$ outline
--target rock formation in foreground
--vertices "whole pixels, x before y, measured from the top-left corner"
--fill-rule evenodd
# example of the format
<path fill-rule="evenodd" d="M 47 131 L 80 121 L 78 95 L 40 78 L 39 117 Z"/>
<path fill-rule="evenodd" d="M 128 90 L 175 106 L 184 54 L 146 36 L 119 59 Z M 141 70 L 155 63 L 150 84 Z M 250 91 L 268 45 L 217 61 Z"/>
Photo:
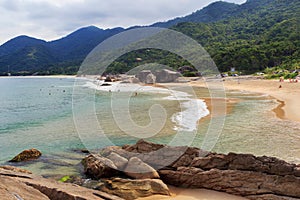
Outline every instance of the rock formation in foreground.
<path fill-rule="evenodd" d="M 228 155 L 212 153 L 203 151 L 197 148 L 187 147 L 174 147 L 150 143 L 142 140 L 133 145 L 126 145 L 122 147 L 109 147 L 102 150 L 100 154 L 87 156 L 84 160 L 84 164 L 85 172 L 88 176 L 97 180 L 105 178 L 106 183 L 110 187 L 102 186 L 96 188 L 112 194 L 118 195 L 126 199 L 133 198 L 135 194 L 122 193 L 118 188 L 120 188 L 120 182 L 127 180 L 126 184 L 130 186 L 130 178 L 148 181 L 160 178 L 164 183 L 180 187 L 193 188 L 204 188 L 241 196 L 251 199 L 271 200 L 288 199 L 292 200 L 300 198 L 300 165 L 293 164 L 271 157 L 262 156 L 258 157 L 248 154 L 239 154 L 229 153 Z M 138 171 L 126 170 L 128 167 Z M 143 197 L 151 194 L 144 192 Z M 125 179 L 115 179 L 114 177 L 122 177 Z M 167 190 L 162 190 L 164 194 L 168 194 Z M 160 187 L 164 189 L 163 183 L 160 183 Z M 138 166 L 133 167 L 132 161 Z M 151 190 L 154 188 L 148 187 L 147 189 Z M 106 178 L 111 177 L 111 179 Z"/>
<path fill-rule="evenodd" d="M 45 179 L 41 177 L 33 175 L 29 172 L 13 167 L 6 166 L 4 167 L 0 167 L 0 199 L 3 200 L 68 200 L 122 200 L 122 198 L 99 191 L 89 189 L 72 184 L 67 183 L 63 183 L 57 182 L 53 180 Z"/>

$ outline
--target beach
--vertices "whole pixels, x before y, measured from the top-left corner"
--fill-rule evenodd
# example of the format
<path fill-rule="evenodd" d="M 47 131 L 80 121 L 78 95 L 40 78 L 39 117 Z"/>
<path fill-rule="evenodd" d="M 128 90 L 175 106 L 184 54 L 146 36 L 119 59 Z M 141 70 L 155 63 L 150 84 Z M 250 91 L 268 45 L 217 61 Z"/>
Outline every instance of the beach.
<path fill-rule="evenodd" d="M 265 94 L 270 96 L 276 98 L 279 104 L 278 107 L 274 108 L 273 111 L 277 117 L 283 120 L 290 120 L 300 122 L 300 101 L 297 100 L 300 99 L 300 83 L 290 83 L 287 79 L 283 82 L 279 82 L 278 80 L 267 80 L 259 79 L 256 77 L 250 77 L 246 76 L 248 77 L 228 78 L 224 79 L 223 83 L 224 87 L 226 93 L 232 90 Z M 182 188 L 170 187 L 172 193 L 172 197 L 154 196 L 146 198 L 142 198 L 140 199 L 147 200 L 163 199 L 166 200 L 178 199 L 191 200 L 224 200 L 228 199 L 233 200 L 241 200 L 245 198 L 214 191 L 202 189 L 186 189 Z M 235 99 L 225 99 L 227 100 L 218 99 L 217 102 L 226 101 L 226 114 L 230 113 L 236 101 Z M 207 88 L 206 82 L 201 79 L 199 80 L 190 82 L 189 85 L 195 87 L 202 87 Z M 204 98 L 209 110 L 212 110 L 211 100 L 210 98 Z M 217 115 L 222 112 L 217 110 Z M 280 84 L 282 86 L 279 88 Z"/>
<path fill-rule="evenodd" d="M 210 190 L 202 189 L 191 189 L 179 188 L 171 186 L 169 186 L 169 188 L 171 192 L 171 197 L 159 195 L 156 195 L 144 198 L 140 198 L 137 200 L 248 200 L 245 198 L 241 197 L 224 193 Z"/>
<path fill-rule="evenodd" d="M 237 78 L 226 78 L 223 82 L 224 86 L 226 90 L 235 90 L 266 94 L 271 96 L 277 99 L 280 104 L 278 108 L 274 110 L 278 118 L 296 121 L 300 122 L 300 102 L 297 100 L 300 99 L 300 83 L 290 83 L 288 79 L 283 82 L 279 82 L 279 80 L 266 80 L 248 77 L 239 77 Z M 205 81 L 195 81 L 190 84 L 194 86 L 206 87 Z M 281 88 L 278 87 L 281 85 Z"/>

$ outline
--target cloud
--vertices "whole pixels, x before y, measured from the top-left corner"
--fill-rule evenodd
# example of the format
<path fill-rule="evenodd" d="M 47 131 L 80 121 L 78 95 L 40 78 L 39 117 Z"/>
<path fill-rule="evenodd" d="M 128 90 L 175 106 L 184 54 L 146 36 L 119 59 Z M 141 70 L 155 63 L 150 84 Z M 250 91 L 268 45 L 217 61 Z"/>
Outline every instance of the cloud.
<path fill-rule="evenodd" d="M 1 15 L 0 22 L 0 43 L 3 43 L 9 39 L 18 35 L 27 35 L 48 40 L 56 39 L 65 35 L 81 27 L 93 25 L 103 28 L 124 27 L 128 27 L 136 25 L 146 25 L 154 23 L 158 21 L 163 21 L 177 17 L 186 15 L 202 8 L 216 0 L 176 0 L 174 1 L 168 0 L 94 0 L 8 0 L 0 0 L 0 11 Z M 227 0 L 229 2 L 242 3 L 246 0 Z"/>

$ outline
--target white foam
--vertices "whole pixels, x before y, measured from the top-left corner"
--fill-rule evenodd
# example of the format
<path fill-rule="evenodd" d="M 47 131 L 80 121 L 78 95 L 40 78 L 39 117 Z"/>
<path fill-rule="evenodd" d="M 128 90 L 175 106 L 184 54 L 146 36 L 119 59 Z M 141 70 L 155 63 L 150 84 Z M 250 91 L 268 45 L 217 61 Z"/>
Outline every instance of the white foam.
<path fill-rule="evenodd" d="M 110 86 L 101 86 L 101 84 L 89 81 L 83 86 L 93 89 L 101 91 L 112 92 L 123 92 L 156 93 L 165 94 L 170 95 L 162 99 L 167 100 L 171 100 L 180 101 L 181 111 L 174 114 L 170 119 L 177 125 L 173 129 L 177 131 L 193 132 L 197 130 L 198 121 L 202 118 L 206 116 L 210 113 L 204 100 L 193 98 L 190 94 L 180 91 L 172 90 L 168 89 L 149 86 L 142 86 L 138 84 L 125 84 L 116 82 L 110 83 Z"/>

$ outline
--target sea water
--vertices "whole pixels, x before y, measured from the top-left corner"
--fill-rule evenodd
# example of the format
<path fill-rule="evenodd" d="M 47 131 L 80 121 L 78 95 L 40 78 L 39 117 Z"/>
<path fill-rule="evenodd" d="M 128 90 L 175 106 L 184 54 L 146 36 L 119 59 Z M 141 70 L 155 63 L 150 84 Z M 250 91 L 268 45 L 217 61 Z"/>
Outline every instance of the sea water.
<path fill-rule="evenodd" d="M 148 111 L 155 105 L 159 105 L 164 108 L 165 121 L 157 134 L 145 137 L 150 141 L 159 143 L 170 144 L 179 132 L 184 136 L 180 141 L 192 146 L 201 147 L 210 124 L 210 120 L 203 118 L 209 114 L 204 101 L 197 98 L 209 96 L 208 90 L 194 87 L 197 99 L 179 91 L 174 96 L 174 92 L 163 88 L 145 87 L 139 88 L 138 94 L 134 94 L 132 86 L 122 85 L 116 90 L 103 86 L 99 87 L 90 80 L 69 78 L 0 78 L 0 165 L 9 164 L 6 162 L 25 149 L 36 148 L 42 151 L 43 155 L 40 160 L 21 164 L 21 166 L 41 175 L 72 174 L 78 173 L 80 166 L 80 161 L 85 155 L 79 151 L 85 148 L 92 149 L 101 148 L 103 144 L 99 139 L 100 132 L 104 134 L 106 139 L 115 145 L 132 144 L 144 136 L 137 130 L 143 130 L 127 127 L 123 127 L 113 118 L 111 98 L 115 98 L 116 108 L 122 108 L 123 105 L 129 107 L 130 115 L 134 124 L 144 128 L 152 122 Z M 300 123 L 278 119 L 272 111 L 279 103 L 274 99 L 265 95 L 249 93 L 241 91 L 226 91 L 227 98 L 237 100 L 232 109 L 226 116 L 224 125 L 220 127 L 221 133 L 212 150 L 221 153 L 235 152 L 240 153 L 252 153 L 258 155 L 275 156 L 296 163 L 300 163 Z M 84 132 L 79 130 L 82 124 L 75 123 L 78 115 L 86 117 L 85 124 L 91 123 L 94 115 L 102 130 L 95 129 Z M 80 106 L 74 107 L 74 99 L 80 90 Z M 88 113 L 90 104 L 95 107 L 92 114 Z M 195 136 L 189 134 L 196 130 Z M 196 104 L 198 111 L 193 110 Z"/>

